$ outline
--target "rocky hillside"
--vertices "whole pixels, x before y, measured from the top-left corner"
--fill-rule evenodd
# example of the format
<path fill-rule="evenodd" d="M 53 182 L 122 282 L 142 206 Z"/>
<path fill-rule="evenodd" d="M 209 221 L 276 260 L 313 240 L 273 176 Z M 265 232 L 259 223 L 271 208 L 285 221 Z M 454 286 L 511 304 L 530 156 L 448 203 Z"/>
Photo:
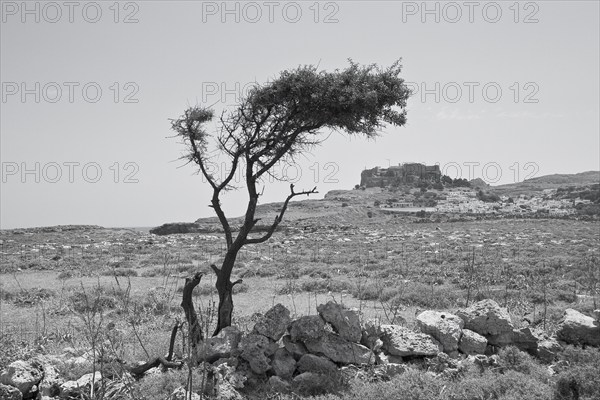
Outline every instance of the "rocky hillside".
<path fill-rule="evenodd" d="M 390 190 L 383 188 L 375 187 L 362 190 L 334 190 L 327 193 L 322 200 L 311 199 L 292 201 L 286 212 L 280 229 L 284 229 L 288 226 L 307 227 L 358 225 L 383 222 L 376 217 L 388 213 L 380 209 L 380 204 L 402 201 L 412 202 L 417 209 L 431 207 L 422 202 L 424 198 L 430 199 L 427 194 L 423 197 L 413 195 L 419 190 L 409 186 Z M 600 171 L 589 171 L 576 174 L 557 174 L 538 177 L 512 184 L 495 186 L 488 185 L 480 179 L 471 181 L 472 191 L 482 190 L 501 196 L 516 198 L 520 196 L 533 197 L 545 195 L 543 190 L 573 187 L 597 191 L 599 187 L 593 186 L 600 184 Z M 192 223 L 167 223 L 150 231 L 159 235 L 181 233 L 213 233 L 221 230 L 221 225 L 216 217 L 201 218 Z M 254 230 L 258 232 L 267 228 L 279 212 L 283 203 L 258 204 L 256 217 L 261 219 Z M 437 201 L 444 198 L 445 192 L 432 189 L 428 189 L 431 198 Z M 234 230 L 243 223 L 243 217 L 232 218 L 232 226 Z M 465 209 L 479 210 L 472 212 L 486 213 L 487 208 L 468 207 Z"/>

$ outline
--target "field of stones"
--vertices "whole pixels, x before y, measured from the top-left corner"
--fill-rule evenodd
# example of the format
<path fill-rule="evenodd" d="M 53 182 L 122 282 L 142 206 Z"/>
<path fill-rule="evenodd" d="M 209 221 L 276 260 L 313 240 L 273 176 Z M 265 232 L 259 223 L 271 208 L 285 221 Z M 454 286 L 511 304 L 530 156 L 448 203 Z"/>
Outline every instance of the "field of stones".
<path fill-rule="evenodd" d="M 71 226 L 1 231 L 0 310 L 0 398 L 81 399 L 182 399 L 186 398 L 257 399 L 295 399 L 313 395 L 326 399 L 595 399 L 600 398 L 600 328 L 598 324 L 600 273 L 600 234 L 597 223 L 565 219 L 508 219 L 434 222 L 409 216 L 398 218 L 380 214 L 359 223 L 316 224 L 306 221 L 285 225 L 267 243 L 245 247 L 239 255 L 233 275 L 244 282 L 234 287 L 234 325 L 213 338 L 217 297 L 210 263 L 218 264 L 224 255 L 224 242 L 219 232 L 156 236 L 145 230 Z M 193 347 L 181 304 L 186 280 L 198 275 L 200 281 L 191 294 L 203 333 L 209 337 Z"/>

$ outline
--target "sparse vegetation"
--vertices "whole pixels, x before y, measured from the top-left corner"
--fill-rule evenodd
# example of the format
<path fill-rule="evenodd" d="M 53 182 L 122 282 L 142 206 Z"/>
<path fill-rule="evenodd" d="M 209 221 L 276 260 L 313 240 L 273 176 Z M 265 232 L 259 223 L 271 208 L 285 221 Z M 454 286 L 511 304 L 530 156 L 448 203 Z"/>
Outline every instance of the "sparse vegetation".
<path fill-rule="evenodd" d="M 567 307 L 589 314 L 599 306 L 600 265 L 597 250 L 600 241 L 596 223 L 578 220 L 495 220 L 458 218 L 439 222 L 433 214 L 416 226 L 414 215 L 397 218 L 377 212 L 369 219 L 363 213 L 357 223 L 336 224 L 319 217 L 273 234 L 273 241 L 239 252 L 237 271 L 245 282 L 235 286 L 238 303 L 234 317 L 235 324 L 250 332 L 256 313 L 263 313 L 277 302 L 286 305 L 295 315 L 314 314 L 316 305 L 332 299 L 360 310 L 361 318 L 414 327 L 416 314 L 425 309 L 452 310 L 488 297 L 507 307 L 516 322 L 552 333 Z M 0 368 L 18 358 L 27 359 L 38 354 L 60 354 L 64 348 L 88 349 L 94 347 L 100 351 L 95 362 L 83 368 L 65 364 L 59 372 L 68 378 L 95 369 L 120 377 L 126 365 L 164 355 L 173 323 L 184 319 L 180 305 L 184 278 L 194 271 L 209 272 L 208 265 L 225 256 L 218 234 L 187 234 L 171 236 L 154 236 L 133 232 L 116 235 L 110 230 L 98 228 L 77 233 L 31 231 L 29 236 L 2 231 L 3 257 L 0 296 L 2 310 Z M 432 375 L 421 367 L 409 365 L 408 371 L 383 383 L 358 372 L 348 379 L 338 394 L 348 398 L 500 399 L 574 399 L 573 390 L 578 391 L 580 400 L 598 398 L 598 349 L 566 348 L 553 376 L 548 374 L 547 366 L 512 347 L 500 351 L 498 370 L 459 370 L 451 375 Z M 186 367 L 126 385 L 139 398 L 160 398 L 187 382 L 189 371 Z M 193 298 L 205 324 L 204 333 L 214 329 L 217 294 L 210 272 L 194 292 Z M 186 348 L 180 337 L 175 344 L 175 354 L 185 358 Z M 193 386 L 202 381 L 202 372 L 191 368 Z M 265 389 L 250 389 L 246 394 L 266 398 Z M 58 246 L 71 247 L 55 261 Z M 121 274 L 116 271 L 130 269 L 137 274 Z M 321 395 L 318 399 L 334 399 L 336 395 Z M 356 207 L 355 199 L 344 200 Z M 44 247 L 50 241 L 55 250 Z M 105 243 L 97 248 L 88 244 Z M 114 363 L 115 357 L 125 364 Z"/>

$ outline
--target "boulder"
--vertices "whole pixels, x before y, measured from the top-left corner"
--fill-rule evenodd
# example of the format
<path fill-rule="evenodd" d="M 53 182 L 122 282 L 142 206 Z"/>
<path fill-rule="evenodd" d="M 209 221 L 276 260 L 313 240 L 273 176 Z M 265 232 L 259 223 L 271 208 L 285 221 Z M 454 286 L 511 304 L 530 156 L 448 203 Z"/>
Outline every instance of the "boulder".
<path fill-rule="evenodd" d="M 544 362 L 549 363 L 553 362 L 557 358 L 558 353 L 562 351 L 562 347 L 555 338 L 544 338 L 538 343 L 536 355 L 538 358 Z"/>
<path fill-rule="evenodd" d="M 292 341 L 290 335 L 286 335 L 282 337 L 282 342 L 284 346 L 293 356 L 297 361 L 304 355 L 308 353 L 305 345 L 301 342 L 296 342 Z"/>
<path fill-rule="evenodd" d="M 573 309 L 566 309 L 562 320 L 556 333 L 558 339 L 570 344 L 575 344 L 596 346 L 596 347 L 600 346 L 600 323 L 593 318 L 585 315 Z"/>
<path fill-rule="evenodd" d="M 318 374 L 310 372 L 305 372 L 298 375 L 293 379 L 293 385 L 294 391 L 306 396 L 313 396 L 327 393 L 332 391 L 335 387 L 335 382 L 329 375 Z"/>
<path fill-rule="evenodd" d="M 389 354 L 403 357 L 412 356 L 434 356 L 443 350 L 440 343 L 427 334 L 415 332 L 401 326 L 393 325 L 381 325 L 382 336 L 381 339 L 383 343 L 382 349 Z"/>
<path fill-rule="evenodd" d="M 324 332 L 322 337 L 318 339 L 313 339 L 305 340 L 304 342 L 309 352 L 318 355 L 322 355 L 335 362 L 347 364 L 354 364 L 369 363 L 374 361 L 372 352 L 366 347 L 356 343 L 350 342 L 336 334 L 328 332 Z"/>
<path fill-rule="evenodd" d="M 464 324 L 463 320 L 457 316 L 450 313 L 434 311 L 425 311 L 417 316 L 417 324 L 422 332 L 432 336 L 438 341 L 440 342 L 443 347 L 444 352 L 449 353 L 457 350 L 462 331 Z"/>
<path fill-rule="evenodd" d="M 36 362 L 31 363 L 21 360 L 17 360 L 8 365 L 7 369 L 3 370 L 0 376 L 0 383 L 17 388 L 22 394 L 26 396 L 34 386 L 38 385 L 43 376 L 43 368 Z"/>
<path fill-rule="evenodd" d="M 273 360 L 271 364 L 272 370 L 275 375 L 284 379 L 291 379 L 292 376 L 296 369 L 296 361 L 292 355 L 284 348 L 280 348 L 275 351 Z"/>
<path fill-rule="evenodd" d="M 339 336 L 352 342 L 359 343 L 361 340 L 362 335 L 360 323 L 358 315 L 354 311 L 346 309 L 341 305 L 332 301 L 330 301 L 325 304 L 317 305 L 317 311 L 322 318 L 333 326 L 334 330 Z"/>
<path fill-rule="evenodd" d="M 75 381 L 69 381 L 63 382 L 60 386 L 60 398 L 65 399 L 78 398 L 82 396 L 82 393 L 89 392 L 93 381 L 95 387 L 98 386 L 102 379 L 102 375 L 99 371 L 94 373 L 89 373 L 82 376 Z"/>
<path fill-rule="evenodd" d="M 53 366 L 49 364 L 43 364 L 43 377 L 39 385 L 39 393 L 42 398 L 47 397 L 54 397 L 60 395 L 60 386 L 64 380 L 60 378 L 59 371 Z"/>
<path fill-rule="evenodd" d="M 277 344 L 266 337 L 258 334 L 250 334 L 244 337 L 243 337 L 240 343 L 241 357 L 248 362 L 252 371 L 257 374 L 263 374 L 271 368 L 269 357 L 273 355 L 278 348 Z"/>
<path fill-rule="evenodd" d="M 505 308 L 501 308 L 496 302 L 490 299 L 485 299 L 473 304 L 468 309 L 459 310 L 457 314 L 464 322 L 464 327 L 484 336 L 495 335 L 499 335 L 503 333 L 510 332 L 514 329 L 509 313 Z"/>
<path fill-rule="evenodd" d="M 531 328 L 525 327 L 526 328 L 517 329 L 497 335 L 492 335 L 488 336 L 488 343 L 494 346 L 502 347 L 509 346 L 514 346 L 524 351 L 534 354 L 537 349 L 539 338 L 533 334 Z"/>
<path fill-rule="evenodd" d="M 468 329 L 463 329 L 461 338 L 459 344 L 459 349 L 463 354 L 469 355 L 484 354 L 487 344 L 487 339 L 479 334 Z"/>
<path fill-rule="evenodd" d="M 274 392 L 286 394 L 284 393 L 289 393 L 291 389 L 291 384 L 277 376 L 271 376 L 269 379 L 269 384 Z"/>
<path fill-rule="evenodd" d="M 21 392 L 15 387 L 3 384 L 0 383 L 0 399 L 7 400 L 22 400 L 23 397 Z"/>
<path fill-rule="evenodd" d="M 319 356 L 312 354 L 306 354 L 298 361 L 297 368 L 299 372 L 311 372 L 323 374 L 333 374 L 337 373 L 337 365 L 327 358 Z"/>
<path fill-rule="evenodd" d="M 318 314 L 313 316 L 304 316 L 297 319 L 291 323 L 289 327 L 290 337 L 292 341 L 318 340 L 325 332 L 324 328 L 325 326 L 325 322 Z"/>
<path fill-rule="evenodd" d="M 257 321 L 254 327 L 254 332 L 265 336 L 277 342 L 282 337 L 291 321 L 289 310 L 281 304 L 278 304 L 266 312 L 264 316 Z"/>
<path fill-rule="evenodd" d="M 238 347 L 242 336 L 241 332 L 235 327 L 230 326 L 221 330 L 218 335 L 207 339 L 200 343 L 198 348 L 199 360 L 211 363 L 221 358 L 229 358 Z"/>

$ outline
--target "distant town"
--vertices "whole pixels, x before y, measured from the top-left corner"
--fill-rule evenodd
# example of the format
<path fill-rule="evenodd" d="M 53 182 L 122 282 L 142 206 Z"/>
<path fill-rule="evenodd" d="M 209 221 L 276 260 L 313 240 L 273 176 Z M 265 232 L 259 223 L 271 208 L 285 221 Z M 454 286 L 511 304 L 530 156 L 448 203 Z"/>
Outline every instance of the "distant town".
<path fill-rule="evenodd" d="M 393 195 L 385 201 L 377 200 L 375 206 L 390 212 L 416 212 L 420 211 L 446 213 L 503 214 L 517 214 L 528 215 L 532 213 L 555 216 L 565 216 L 577 214 L 597 215 L 600 201 L 600 184 L 561 187 L 527 191 L 523 193 L 516 194 L 498 187 L 491 187 L 480 179 L 469 181 L 465 179 L 453 179 L 442 174 L 438 165 L 427 165 L 420 163 L 405 163 L 384 168 L 377 167 L 363 170 L 361 174 L 361 183 L 354 189 L 363 189 L 377 187 L 387 189 Z"/>

